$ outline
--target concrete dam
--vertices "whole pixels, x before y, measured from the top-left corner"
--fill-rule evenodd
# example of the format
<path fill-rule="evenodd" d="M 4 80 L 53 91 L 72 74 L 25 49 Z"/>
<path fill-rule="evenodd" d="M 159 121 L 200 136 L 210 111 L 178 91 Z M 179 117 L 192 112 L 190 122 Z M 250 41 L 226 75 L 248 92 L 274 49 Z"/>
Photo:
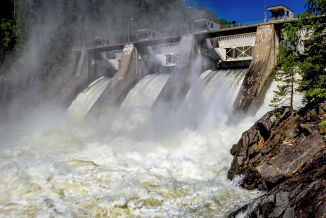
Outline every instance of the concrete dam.
<path fill-rule="evenodd" d="M 69 105 L 75 97 L 91 83 L 102 77 L 106 80 L 105 86 L 93 101 L 86 114 L 98 112 L 103 108 L 113 106 L 119 106 L 133 87 L 147 75 L 165 74 L 169 79 L 163 86 L 153 104 L 153 108 L 160 104 L 166 104 L 170 101 L 176 106 L 187 94 L 191 82 L 200 79 L 202 73 L 208 70 L 217 71 L 228 70 L 232 71 L 247 70 L 233 105 L 235 110 L 248 110 L 252 104 L 262 93 L 271 76 L 272 70 L 276 64 L 276 58 L 278 49 L 280 29 L 285 22 L 281 22 L 263 24 L 212 31 L 202 32 L 189 35 L 153 40 L 145 40 L 123 45 L 117 45 L 101 46 L 79 51 L 75 51 L 77 63 L 75 76 L 71 80 L 67 87 L 63 90 L 62 101 L 65 105 Z"/>
<path fill-rule="evenodd" d="M 66 110 L 59 118 L 54 113 L 50 115 L 54 124 L 26 138 L 11 150 L 6 151 L 0 156 L 1 180 L 0 200 L 2 204 L 0 211 L 5 217 L 94 217 L 225 217 L 236 209 L 263 194 L 255 190 L 251 191 L 243 189 L 239 186 L 240 177 L 231 181 L 227 179 L 227 173 L 232 161 L 230 150 L 245 131 L 270 109 L 268 105 L 273 95 L 273 82 L 271 86 L 271 73 L 276 61 L 280 31 L 284 23 L 294 21 L 290 19 L 228 28 L 215 28 L 184 35 L 143 39 L 126 43 L 108 44 L 99 44 L 83 49 L 74 50 L 75 57 L 75 66 L 73 75 L 59 97 Z"/>

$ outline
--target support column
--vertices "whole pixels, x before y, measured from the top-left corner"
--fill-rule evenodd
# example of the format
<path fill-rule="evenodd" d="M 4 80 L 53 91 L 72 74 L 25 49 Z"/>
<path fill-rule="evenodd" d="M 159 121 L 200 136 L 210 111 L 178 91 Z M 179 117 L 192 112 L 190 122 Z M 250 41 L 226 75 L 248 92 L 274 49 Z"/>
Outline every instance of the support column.
<path fill-rule="evenodd" d="M 253 60 L 252 60 L 239 92 L 235 101 L 234 106 L 235 110 L 247 110 L 251 104 L 253 100 L 261 94 L 264 87 L 266 83 L 270 77 L 273 69 L 276 65 L 279 41 L 277 33 L 275 29 L 274 24 L 268 24 L 262 25 L 257 27 L 255 46 L 253 52 Z"/>
<path fill-rule="evenodd" d="M 87 51 L 86 50 L 82 50 L 77 64 L 75 73 L 73 77 L 69 82 L 66 87 L 62 90 L 61 95 L 59 100 L 61 105 L 65 107 L 69 106 L 69 105 L 81 90 L 83 90 L 88 84 L 89 77 L 87 71 L 85 71 L 84 66 L 86 61 L 85 60 L 87 55 Z"/>
<path fill-rule="evenodd" d="M 105 108 L 113 106 L 118 106 L 123 100 L 131 88 L 135 85 L 137 81 L 143 77 L 148 73 L 147 69 L 143 68 L 139 69 L 138 58 L 138 54 L 137 50 L 133 44 L 128 44 L 124 46 L 123 53 L 118 72 L 115 75 L 111 80 L 110 83 L 101 96 L 96 102 L 90 112 L 92 114 L 100 113 L 103 111 L 102 108 L 105 110 Z M 140 66 L 144 66 L 143 64 Z"/>
<path fill-rule="evenodd" d="M 197 63 L 196 58 L 195 45 L 196 47 L 195 39 L 193 35 L 187 35 L 182 38 L 180 44 L 180 55 L 176 67 L 172 73 L 155 102 L 153 106 L 154 108 L 161 107 L 166 107 L 173 108 L 178 106 L 178 105 L 186 95 L 190 87 L 192 73 L 198 73 L 202 67 L 201 63 Z"/>

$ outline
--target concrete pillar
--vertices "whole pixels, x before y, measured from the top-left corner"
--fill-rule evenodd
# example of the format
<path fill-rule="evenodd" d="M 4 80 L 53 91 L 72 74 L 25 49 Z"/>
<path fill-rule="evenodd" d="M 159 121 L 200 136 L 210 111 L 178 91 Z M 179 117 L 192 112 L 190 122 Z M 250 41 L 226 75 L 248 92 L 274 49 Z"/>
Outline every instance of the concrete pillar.
<path fill-rule="evenodd" d="M 201 63 L 197 63 L 196 58 L 196 46 L 195 39 L 193 35 L 187 35 L 182 38 L 180 44 L 180 50 L 179 54 L 180 54 L 178 61 L 174 70 L 162 90 L 155 102 L 153 106 L 154 108 L 161 107 L 177 107 L 178 105 L 186 95 L 189 89 L 191 80 L 192 73 L 200 73 Z"/>
<path fill-rule="evenodd" d="M 69 82 L 66 87 L 62 90 L 61 95 L 59 101 L 62 106 L 65 107 L 69 106 L 73 100 L 74 100 L 78 93 L 84 89 L 85 89 L 89 82 L 89 76 L 87 71 L 87 67 L 85 68 L 87 56 L 87 52 L 86 50 L 82 50 L 77 64 L 76 67 L 75 73 L 73 77 Z"/>
<path fill-rule="evenodd" d="M 270 77 L 273 69 L 276 65 L 278 48 L 279 44 L 279 38 L 276 30 L 275 29 L 274 24 L 265 24 L 257 27 L 255 46 L 253 52 L 253 60 L 252 60 L 239 92 L 235 101 L 234 106 L 235 110 L 247 110 L 251 104 L 254 99 L 258 97 L 261 93 L 266 83 Z"/>
<path fill-rule="evenodd" d="M 118 71 L 115 75 L 111 80 L 108 86 L 105 90 L 101 96 L 96 102 L 90 112 L 92 114 L 101 113 L 102 109 L 112 106 L 118 106 L 123 100 L 126 96 L 129 91 L 136 83 L 140 79 L 148 73 L 147 69 L 139 66 L 145 66 L 139 63 L 137 50 L 133 44 L 128 44 L 124 46 L 122 58 L 120 64 Z"/>

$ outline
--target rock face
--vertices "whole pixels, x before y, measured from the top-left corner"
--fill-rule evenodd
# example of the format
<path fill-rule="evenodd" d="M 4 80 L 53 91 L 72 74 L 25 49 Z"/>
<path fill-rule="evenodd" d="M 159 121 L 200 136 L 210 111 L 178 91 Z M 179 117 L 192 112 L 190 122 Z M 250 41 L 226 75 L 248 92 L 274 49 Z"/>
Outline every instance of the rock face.
<path fill-rule="evenodd" d="M 268 113 L 254 124 L 248 131 L 244 132 L 239 142 L 232 147 L 231 153 L 234 157 L 231 168 L 228 173 L 229 179 L 233 179 L 236 175 L 242 175 L 243 179 L 241 184 L 244 188 L 253 189 L 267 190 L 268 192 L 254 201 L 231 214 L 230 217 L 234 217 L 239 213 L 246 210 L 249 217 L 326 217 L 326 141 L 325 130 L 320 125 L 321 120 L 326 118 L 326 102 L 315 108 L 298 111 L 292 111 L 288 108 L 284 107 Z"/>

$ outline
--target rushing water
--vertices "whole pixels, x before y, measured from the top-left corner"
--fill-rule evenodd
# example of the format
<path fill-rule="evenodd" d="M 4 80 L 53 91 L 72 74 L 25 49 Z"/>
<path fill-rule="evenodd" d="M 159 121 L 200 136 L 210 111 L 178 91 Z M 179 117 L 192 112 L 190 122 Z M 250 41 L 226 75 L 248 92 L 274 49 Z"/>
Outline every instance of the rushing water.
<path fill-rule="evenodd" d="M 94 83 L 77 98 L 69 109 L 69 118 L 62 120 L 52 127 L 20 140 L 19 146 L 3 151 L 0 157 L 0 216 L 5 217 L 169 217 L 224 217 L 233 210 L 259 195 L 258 191 L 248 191 L 239 187 L 236 181 L 228 181 L 227 172 L 230 166 L 232 158 L 229 152 L 232 145 L 237 142 L 243 132 L 255 122 L 256 118 L 266 112 L 267 107 L 259 111 L 256 117 L 232 119 L 232 105 L 246 70 L 226 70 L 224 71 L 207 71 L 201 75 L 201 82 L 195 81 L 178 111 L 153 111 L 152 105 L 168 79 L 169 75 L 149 75 L 143 78 L 129 93 L 119 109 L 108 109 L 107 113 L 95 120 L 77 124 L 71 120 L 71 114 L 85 115 L 109 80 L 103 78 Z"/>
<path fill-rule="evenodd" d="M 100 77 L 100 78 L 96 80 L 87 87 L 89 88 L 85 89 L 82 93 L 80 93 L 74 101 L 72 105 L 68 108 L 68 114 L 75 119 L 80 119 L 84 118 L 101 95 L 105 90 L 108 85 L 109 85 L 110 79 L 105 77 Z"/>

